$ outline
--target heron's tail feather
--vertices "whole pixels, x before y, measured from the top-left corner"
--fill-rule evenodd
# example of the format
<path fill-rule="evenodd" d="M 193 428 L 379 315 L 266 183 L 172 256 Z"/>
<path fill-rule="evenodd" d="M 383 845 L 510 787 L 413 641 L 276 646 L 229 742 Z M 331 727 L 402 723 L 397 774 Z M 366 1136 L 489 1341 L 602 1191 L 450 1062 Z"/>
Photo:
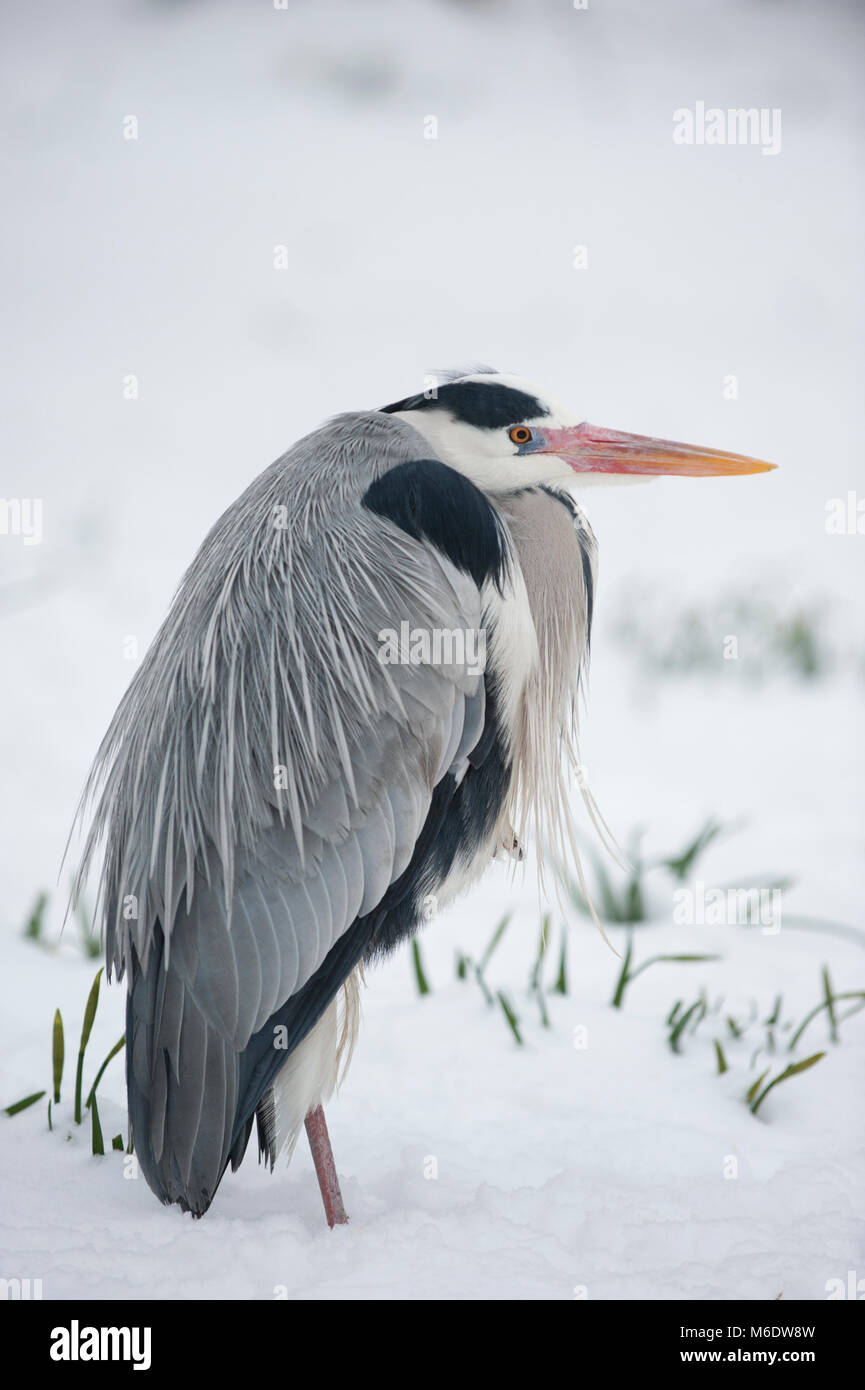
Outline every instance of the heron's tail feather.
<path fill-rule="evenodd" d="M 209 1025 L 171 962 L 164 966 L 162 931 L 157 931 L 146 969 L 133 957 L 127 1008 L 127 1083 L 131 1136 L 140 1167 L 149 1186 L 164 1204 L 175 1203 L 198 1218 L 209 1208 L 230 1158 L 238 1165 L 245 1149 L 251 1124 L 238 1135 L 233 1133 L 238 1092 L 239 1058 L 233 1046 Z"/>
<path fill-rule="evenodd" d="M 308 1111 L 328 1098 L 349 1063 L 359 1025 L 361 967 L 353 969 L 329 1006 L 325 997 L 309 1016 L 286 1030 L 281 1011 L 273 1016 L 241 1052 L 208 1021 L 184 973 L 183 953 L 176 948 L 166 964 L 162 931 L 157 925 L 145 967 L 133 950 L 127 1006 L 127 1084 L 131 1133 L 139 1165 L 149 1186 L 164 1204 L 175 1203 L 198 1218 L 208 1209 L 229 1163 L 235 1172 L 244 1157 L 255 1119 L 258 1126 L 258 1153 L 271 1168 L 282 1149 L 290 1156 Z M 275 1049 L 273 1037 L 285 1031 L 288 1044 L 284 1052 Z"/>

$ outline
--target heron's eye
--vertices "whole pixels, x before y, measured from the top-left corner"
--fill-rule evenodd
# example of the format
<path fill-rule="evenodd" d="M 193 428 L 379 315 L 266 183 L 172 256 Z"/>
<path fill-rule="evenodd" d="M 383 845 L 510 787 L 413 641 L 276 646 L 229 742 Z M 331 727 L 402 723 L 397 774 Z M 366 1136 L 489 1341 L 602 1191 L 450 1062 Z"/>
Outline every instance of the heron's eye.
<path fill-rule="evenodd" d="M 531 429 L 525 426 L 515 426 L 509 430 L 509 439 L 516 444 L 522 445 L 528 443 L 533 437 Z"/>

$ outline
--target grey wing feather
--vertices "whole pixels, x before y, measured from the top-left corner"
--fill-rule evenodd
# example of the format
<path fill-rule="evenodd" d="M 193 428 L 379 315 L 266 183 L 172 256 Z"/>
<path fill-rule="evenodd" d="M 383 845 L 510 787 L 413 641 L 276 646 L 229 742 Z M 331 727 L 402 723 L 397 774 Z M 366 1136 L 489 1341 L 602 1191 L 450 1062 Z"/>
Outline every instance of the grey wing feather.
<path fill-rule="evenodd" d="M 215 527 L 190 569 L 167 618 L 106 735 L 92 779 L 103 786 L 85 856 L 85 868 L 102 836 L 106 846 L 100 889 L 110 966 L 130 974 L 128 1077 L 133 1133 L 148 1180 L 162 1198 L 202 1212 L 212 1198 L 231 1148 L 238 1094 L 238 1056 L 278 1007 L 304 986 L 358 915 L 372 911 L 408 863 L 439 779 L 462 762 L 483 728 L 484 680 L 461 665 L 384 666 L 379 658 L 379 631 L 414 626 L 479 629 L 482 599 L 474 582 L 429 546 L 389 526 L 360 506 L 364 489 L 388 467 L 418 453 L 415 433 L 390 417 L 368 416 L 330 425 L 261 475 Z"/>

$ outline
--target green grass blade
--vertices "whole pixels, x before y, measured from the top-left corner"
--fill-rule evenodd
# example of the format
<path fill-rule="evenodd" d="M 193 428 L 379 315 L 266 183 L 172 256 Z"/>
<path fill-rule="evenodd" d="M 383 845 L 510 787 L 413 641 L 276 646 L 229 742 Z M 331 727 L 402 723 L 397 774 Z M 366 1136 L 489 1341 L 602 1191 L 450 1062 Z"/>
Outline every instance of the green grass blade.
<path fill-rule="evenodd" d="M 624 901 L 623 920 L 627 922 L 634 923 L 645 921 L 647 915 L 646 911 L 642 885 L 642 866 L 639 866 L 627 884 Z"/>
<path fill-rule="evenodd" d="M 825 999 L 807 1014 L 793 1034 L 788 1045 L 788 1051 L 793 1051 L 797 1043 L 810 1022 L 828 1006 Z M 865 991 L 854 991 L 832 995 L 833 1005 L 839 1001 L 855 1000 L 865 1000 Z"/>
<path fill-rule="evenodd" d="M 827 965 L 823 965 L 821 974 L 825 1000 L 829 1021 L 830 1040 L 834 1043 L 838 1042 L 837 1018 L 834 1003 L 834 997 Z"/>
<path fill-rule="evenodd" d="M 98 1005 L 99 989 L 104 966 L 96 974 L 86 1005 L 81 1035 L 80 1050 L 83 1052 L 88 1044 Z"/>
<path fill-rule="evenodd" d="M 771 1069 L 767 1068 L 761 1074 L 749 1089 L 746 1095 L 747 1103 L 751 1104 L 758 1093 L 762 1084 Z"/>
<path fill-rule="evenodd" d="M 722 959 L 718 954 L 661 954 L 649 958 L 637 966 L 631 973 L 631 980 L 652 965 L 658 963 L 683 963 L 712 962 Z"/>
<path fill-rule="evenodd" d="M 483 974 L 511 919 L 511 914 L 507 912 L 497 925 L 491 938 L 481 957 L 477 968 Z"/>
<path fill-rule="evenodd" d="M 123 1152 L 124 1148 L 124 1143 L 122 1135 L 118 1134 L 112 1138 L 112 1150 Z"/>
<path fill-rule="evenodd" d="M 536 997 L 538 1001 L 542 1027 L 546 1028 L 550 1028 L 550 1020 L 546 1005 L 543 991 L 539 988 L 536 992 Z"/>
<path fill-rule="evenodd" d="M 811 1068 L 825 1056 L 825 1052 L 819 1052 L 809 1057 L 790 1065 L 776 1077 L 757 1095 L 752 1099 L 753 1086 L 749 1091 L 748 1098 L 751 1103 L 751 1112 L 756 1115 L 757 1111 L 773 1088 L 782 1082 Z"/>
<path fill-rule="evenodd" d="M 700 856 L 714 839 L 720 834 L 723 828 L 722 823 L 711 816 L 698 832 L 693 840 L 680 855 L 669 857 L 660 861 L 677 880 L 684 880 Z"/>
<path fill-rule="evenodd" d="M 633 949 L 633 937 L 629 932 L 625 953 L 612 1000 L 610 1005 L 615 1008 L 622 1008 L 625 991 L 631 978 L 630 967 Z"/>
<path fill-rule="evenodd" d="M 721 1043 L 717 1038 L 714 1042 L 716 1057 L 718 1075 L 723 1075 L 729 1069 Z"/>
<path fill-rule="evenodd" d="M 695 1013 L 701 1008 L 706 1009 L 701 1000 L 697 1000 L 679 1016 L 672 1029 L 668 1040 L 674 1053 L 680 1053 L 679 1041 L 685 1029 Z"/>
<path fill-rule="evenodd" d="M 593 855 L 593 861 L 599 896 L 600 916 L 604 920 L 616 923 L 620 923 L 626 920 L 624 904 L 618 901 L 610 879 L 602 862 Z"/>
<path fill-rule="evenodd" d="M 626 952 L 611 1005 L 618 1008 L 622 1007 L 625 990 L 630 983 L 652 965 L 659 963 L 680 963 L 711 962 L 721 959 L 719 955 L 703 954 L 663 954 L 650 957 L 631 970 L 630 966 L 632 951 L 632 937 L 629 936 Z M 705 1014 L 705 1002 L 702 1010 Z"/>
<path fill-rule="evenodd" d="M 430 994 L 431 990 L 425 973 L 422 961 L 420 946 L 416 936 L 412 940 L 412 957 L 416 984 L 419 996 L 424 996 Z"/>
<path fill-rule="evenodd" d="M 104 1155 L 104 1144 L 96 1099 L 94 1096 L 91 1108 L 91 1121 L 92 1149 L 93 1155 Z"/>
<path fill-rule="evenodd" d="M 37 1102 L 47 1093 L 43 1090 L 28 1096 L 17 1102 L 12 1104 L 4 1109 L 5 1115 L 12 1116 L 21 1112 Z"/>
<path fill-rule="evenodd" d="M 64 1065 L 65 1051 L 64 1032 L 61 1014 L 59 1008 L 55 1014 L 52 1039 L 53 1091 L 54 1104 L 59 1104 Z"/>
<path fill-rule="evenodd" d="M 86 1003 L 80 1042 L 76 1073 L 74 1116 L 76 1124 L 80 1124 L 82 1119 L 81 1097 L 84 1057 L 97 1009 L 100 983 L 104 967 L 97 972 Z"/>
<path fill-rule="evenodd" d="M 592 886 L 592 895 L 598 899 L 599 912 L 602 919 L 611 922 L 620 922 L 624 920 L 624 908 L 617 898 L 615 890 L 602 860 L 589 851 L 593 867 L 595 882 Z M 591 916 L 588 898 L 576 880 L 569 878 L 567 882 L 568 894 L 577 910 L 583 915 Z"/>
<path fill-rule="evenodd" d="M 537 953 L 530 981 L 530 989 L 535 990 L 540 989 L 542 970 L 548 944 L 550 930 L 551 916 L 548 912 L 542 919 Z"/>
<path fill-rule="evenodd" d="M 567 928 L 563 923 L 562 930 L 562 939 L 558 973 L 553 989 L 554 992 L 564 996 L 568 995 L 567 964 Z"/>
<path fill-rule="evenodd" d="M 86 1107 L 90 1108 L 98 1086 L 106 1069 L 113 1058 L 122 1050 L 125 1045 L 126 1039 L 124 1034 L 117 1042 L 106 1057 L 99 1069 L 87 1097 L 86 1103 Z"/>
<path fill-rule="evenodd" d="M 797 885 L 796 877 L 774 874 L 748 874 L 749 889 L 767 892 L 777 891 L 785 893 Z M 716 885 L 720 890 L 726 892 L 739 889 L 740 885 L 738 880 L 726 881 L 726 880 Z"/>
<path fill-rule="evenodd" d="M 83 952 L 88 959 L 96 959 L 101 953 L 101 948 L 99 940 L 92 930 L 92 921 L 83 898 L 75 901 L 75 914 L 79 924 L 81 935 L 81 944 Z"/>
<path fill-rule="evenodd" d="M 25 926 L 24 933 L 25 938 L 39 942 L 42 938 L 44 922 L 44 913 L 49 900 L 48 895 L 43 892 L 38 895 Z"/>
<path fill-rule="evenodd" d="M 517 1016 L 506 996 L 502 991 L 497 991 L 497 997 L 504 1015 L 518 1045 L 523 1046 L 523 1039 L 519 1029 L 519 1024 Z"/>
<path fill-rule="evenodd" d="M 542 1027 L 550 1028 L 550 1020 L 544 997 L 543 982 L 542 978 L 544 962 L 551 933 L 551 913 L 546 913 L 542 918 L 536 957 L 530 979 L 530 990 L 537 998 Z"/>
<path fill-rule="evenodd" d="M 494 998 L 492 993 L 486 983 L 482 974 L 479 965 L 474 965 L 474 976 L 484 996 L 485 1001 L 488 1006 L 494 1005 Z"/>

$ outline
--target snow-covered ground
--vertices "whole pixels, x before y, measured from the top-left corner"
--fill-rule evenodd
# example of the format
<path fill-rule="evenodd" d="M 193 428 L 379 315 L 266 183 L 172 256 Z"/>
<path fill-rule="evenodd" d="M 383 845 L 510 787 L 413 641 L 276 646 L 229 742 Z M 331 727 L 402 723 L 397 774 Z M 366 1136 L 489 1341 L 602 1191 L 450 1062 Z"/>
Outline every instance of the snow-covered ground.
<path fill-rule="evenodd" d="M 54 1133 L 47 1132 L 44 1102 L 0 1125 L 4 1264 L 17 1277 L 43 1278 L 44 1297 L 272 1297 L 278 1287 L 292 1297 L 571 1298 L 579 1287 L 591 1298 L 824 1298 L 828 1282 L 862 1267 L 862 1083 L 865 1012 L 841 1024 L 839 1046 L 830 1044 L 825 1014 L 810 1024 L 794 1057 L 828 1053 L 813 1069 L 776 1087 L 755 1118 L 743 1097 L 767 1065 L 775 1076 L 786 1066 L 790 1029 L 776 1028 L 778 1052 L 768 1054 L 765 1023 L 782 993 L 781 1021 L 799 1023 L 821 999 L 821 965 L 828 963 L 836 992 L 865 990 L 865 933 L 842 936 L 803 926 L 798 909 L 822 912 L 821 892 L 843 921 L 857 922 L 851 829 L 825 812 L 839 792 L 837 731 L 853 719 L 852 698 L 826 704 L 817 696 L 719 699 L 698 686 L 649 718 L 646 749 L 633 734 L 626 744 L 639 763 L 632 793 L 645 809 L 662 804 L 646 849 L 661 853 L 684 845 L 699 786 L 713 789 L 714 805 L 748 809 L 753 826 L 710 852 L 699 871 L 706 883 L 748 886 L 781 869 L 801 875 L 801 888 L 783 895 L 781 928 L 674 924 L 673 882 L 662 870 L 646 875 L 653 923 L 635 928 L 636 962 L 658 953 L 719 955 L 716 962 L 656 964 L 630 984 L 622 1012 L 609 1006 L 621 965 L 592 926 L 574 914 L 569 928 L 568 995 L 548 994 L 549 1030 L 527 988 L 540 926 L 536 891 L 497 867 L 478 892 L 424 930 L 423 957 L 432 992 L 419 1001 L 407 953 L 370 975 L 357 1058 L 328 1117 L 351 1220 L 347 1230 L 327 1231 L 309 1157 L 302 1144 L 290 1169 L 268 1176 L 250 1156 L 200 1224 L 158 1206 L 143 1181 L 127 1180 L 123 1154 L 90 1157 L 89 1130 L 71 1123 L 71 1079 L 81 1015 L 96 963 L 84 960 L 72 933 L 55 954 L 4 933 L 3 1096 L 10 1101 L 49 1084 L 51 1019 L 59 1005 L 67 1028 L 67 1079 Z M 811 744 L 813 804 L 797 792 L 796 776 L 774 784 L 770 756 L 780 709 L 790 723 L 824 730 Z M 519 1017 L 524 1046 L 518 1047 L 498 1007 L 488 1007 L 476 982 L 455 979 L 456 950 L 480 956 L 503 912 L 515 914 L 486 970 L 491 990 L 504 989 Z M 123 1030 L 122 998 L 117 990 L 102 994 L 85 1081 Z M 673 1055 L 664 1021 L 677 999 L 692 1004 L 704 987 L 712 1012 Z M 106 1140 L 126 1129 L 121 1060 L 114 1061 L 102 1083 L 101 1121 Z M 755 754 L 746 772 L 714 730 L 724 716 L 735 733 L 748 721 Z M 555 908 L 545 979 L 551 988 L 558 968 L 561 915 Z M 730 1070 L 718 1077 L 713 1039 L 719 1038 Z M 682 771 L 669 766 L 673 740 L 683 749 Z M 739 1043 L 731 1039 L 728 1016 L 747 1029 Z M 609 927 L 612 941 L 623 950 L 624 929 Z M 635 725 L 639 713 L 616 706 Z"/>
<path fill-rule="evenodd" d="M 43 543 L 0 534 L 2 830 L 0 1104 L 49 1085 L 51 1019 L 60 1006 L 68 1031 L 65 1094 L 49 1134 L 43 1104 L 0 1123 L 0 1278 L 41 1278 L 45 1297 L 418 1297 L 825 1298 L 827 1281 L 865 1274 L 862 1084 L 865 1012 L 842 1023 L 836 1046 L 821 1014 L 793 1055 L 828 1055 L 775 1089 L 754 1117 L 743 1096 L 766 1066 L 782 1071 L 790 1030 L 776 1029 L 777 1053 L 752 1057 L 780 992 L 783 1020 L 798 1023 L 820 999 L 823 965 L 840 993 L 864 990 L 861 536 L 826 534 L 825 503 L 862 485 L 860 191 L 854 170 L 864 99 L 852 59 L 863 22 L 855 8 L 694 4 L 405 4 L 165 5 L 93 1 L 83 8 L 7 5 L 0 59 L 5 152 L 3 498 L 42 498 Z M 609 1005 L 620 963 L 585 919 L 569 913 L 569 994 L 548 994 L 549 1029 L 526 991 L 542 912 L 531 879 L 512 884 L 503 868 L 423 933 L 431 994 L 418 1000 L 407 953 L 370 975 L 358 1056 L 328 1118 L 352 1223 L 328 1233 L 307 1152 L 270 1178 L 249 1157 L 200 1224 L 161 1208 L 116 1152 L 94 1159 L 69 1110 L 80 1017 L 97 962 L 84 960 L 71 927 L 55 951 L 20 937 L 36 893 L 53 887 L 77 797 L 98 739 L 202 534 L 254 473 L 328 413 L 396 398 L 415 388 L 427 367 L 486 359 L 536 379 L 599 423 L 739 449 L 782 465 L 764 477 L 593 491 L 585 499 L 602 551 L 584 760 L 595 795 L 620 839 L 642 825 L 647 853 L 679 851 L 708 814 L 744 827 L 711 847 L 691 877 L 746 888 L 789 874 L 780 930 L 674 924 L 673 882 L 660 870 L 647 877 L 652 921 L 635 929 L 635 954 L 718 953 L 715 963 L 657 964 L 631 984 L 620 1012 Z M 621 608 L 655 594 L 698 605 L 743 590 L 790 608 L 814 598 L 846 661 L 808 681 L 771 670 L 756 684 L 744 628 L 737 660 L 724 660 L 692 677 L 647 670 L 615 636 Z M 782 152 L 673 145 L 672 111 L 696 103 L 782 108 Z M 518 1010 L 523 1048 L 474 982 L 454 978 L 455 950 L 478 957 L 506 907 L 514 914 L 487 972 Z M 87 1059 L 101 1059 L 123 1030 L 121 991 L 104 991 Z M 663 1019 L 702 990 L 714 1008 L 674 1055 Z M 120 1058 L 100 1086 L 103 1133 L 126 1132 Z M 49 938 L 58 935 L 67 871 L 46 915 Z M 552 984 L 564 914 L 553 904 Z M 718 1077 L 714 1038 L 721 1039 L 730 1070 Z M 573 269 L 574 246 L 588 247 L 588 269 Z M 749 1025 L 736 1043 L 726 1017 Z"/>

